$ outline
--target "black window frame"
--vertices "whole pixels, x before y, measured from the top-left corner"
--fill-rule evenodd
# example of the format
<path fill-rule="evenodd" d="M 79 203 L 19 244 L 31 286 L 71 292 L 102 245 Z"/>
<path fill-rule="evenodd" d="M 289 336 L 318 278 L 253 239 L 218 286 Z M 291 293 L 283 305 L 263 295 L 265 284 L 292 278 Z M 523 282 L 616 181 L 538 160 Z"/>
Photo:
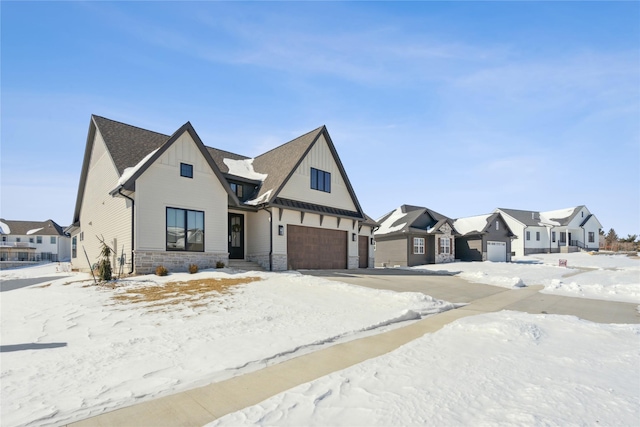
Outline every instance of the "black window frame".
<path fill-rule="evenodd" d="M 331 173 L 329 172 L 318 169 L 312 167 L 310 175 L 310 187 L 315 190 L 324 192 L 331 193 Z"/>
<path fill-rule="evenodd" d="M 193 166 L 192 164 L 182 163 L 181 161 L 180 166 L 180 176 L 182 177 L 193 178 Z"/>
<path fill-rule="evenodd" d="M 238 198 L 242 201 L 244 192 L 243 189 L 243 185 L 235 182 L 229 182 L 231 189 Z"/>
<path fill-rule="evenodd" d="M 170 207 L 166 207 L 165 226 L 165 247 L 167 251 L 190 252 L 205 252 L 205 212 L 203 211 Z M 183 236 L 185 236 L 183 244 L 183 247 L 175 246 L 169 246 L 170 242 L 169 234 L 169 219 L 170 211 L 176 211 L 176 220 L 180 219 L 177 215 L 181 213 L 183 217 L 182 218 Z M 193 228 L 196 232 L 201 231 L 199 241 L 189 243 L 189 233 L 191 222 L 190 214 L 197 216 L 192 219 L 196 221 Z M 199 222 L 201 223 L 202 227 L 201 229 L 197 228 Z M 197 218 L 200 214 L 202 219 L 198 222 Z M 177 243 L 177 241 L 172 243 Z"/>

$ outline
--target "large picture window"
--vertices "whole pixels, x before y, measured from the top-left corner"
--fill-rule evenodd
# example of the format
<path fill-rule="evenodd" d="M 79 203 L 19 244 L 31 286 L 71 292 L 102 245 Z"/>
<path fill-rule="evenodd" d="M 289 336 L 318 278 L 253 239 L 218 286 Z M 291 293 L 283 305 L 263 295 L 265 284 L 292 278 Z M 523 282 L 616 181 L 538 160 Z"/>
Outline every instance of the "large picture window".
<path fill-rule="evenodd" d="M 200 252 L 204 251 L 204 212 L 173 208 L 167 208 L 166 213 L 166 248 L 170 251 L 189 251 Z"/>
<path fill-rule="evenodd" d="M 325 192 L 331 192 L 331 173 L 313 168 L 311 168 L 311 188 L 317 190 Z"/>
<path fill-rule="evenodd" d="M 425 239 L 423 238 L 414 238 L 413 241 L 414 248 L 413 250 L 414 254 L 424 254 L 425 244 Z"/>

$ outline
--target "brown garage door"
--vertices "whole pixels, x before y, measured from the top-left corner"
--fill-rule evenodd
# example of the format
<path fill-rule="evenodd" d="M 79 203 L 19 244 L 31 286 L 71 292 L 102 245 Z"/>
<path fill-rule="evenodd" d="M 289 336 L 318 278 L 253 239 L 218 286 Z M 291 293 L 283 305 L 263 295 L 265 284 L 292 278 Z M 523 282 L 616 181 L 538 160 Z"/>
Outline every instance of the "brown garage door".
<path fill-rule="evenodd" d="M 359 268 L 368 268 L 368 261 L 369 255 L 368 251 L 369 247 L 369 237 L 365 236 L 359 236 Z"/>
<path fill-rule="evenodd" d="M 287 227 L 287 257 L 289 269 L 347 269 L 347 231 L 321 229 L 317 228 L 289 225 Z"/>

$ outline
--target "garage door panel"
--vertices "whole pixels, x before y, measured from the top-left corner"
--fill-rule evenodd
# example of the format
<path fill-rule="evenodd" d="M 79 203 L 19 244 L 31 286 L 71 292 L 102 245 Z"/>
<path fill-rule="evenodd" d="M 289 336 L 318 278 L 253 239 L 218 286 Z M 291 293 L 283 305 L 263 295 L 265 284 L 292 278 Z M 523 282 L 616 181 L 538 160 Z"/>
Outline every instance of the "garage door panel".
<path fill-rule="evenodd" d="M 506 243 L 497 241 L 487 241 L 487 260 L 495 262 L 506 262 Z"/>
<path fill-rule="evenodd" d="M 293 269 L 347 269 L 347 232 L 340 230 L 333 230 L 301 226 L 287 225 L 287 250 L 288 268 Z"/>

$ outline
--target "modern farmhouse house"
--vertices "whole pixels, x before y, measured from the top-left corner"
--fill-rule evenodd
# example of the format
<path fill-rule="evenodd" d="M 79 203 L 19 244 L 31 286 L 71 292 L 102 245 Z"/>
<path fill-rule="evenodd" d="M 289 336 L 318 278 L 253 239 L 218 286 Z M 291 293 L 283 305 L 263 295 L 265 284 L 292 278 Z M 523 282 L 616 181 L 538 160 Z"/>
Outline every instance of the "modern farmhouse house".
<path fill-rule="evenodd" d="M 520 256 L 538 253 L 548 253 L 575 252 L 581 250 L 599 250 L 599 231 L 603 226 L 585 205 L 544 212 L 498 208 L 494 212 L 500 212 L 517 238 L 512 245 L 512 251 L 515 256 Z"/>
<path fill-rule="evenodd" d="M 262 155 L 252 158 L 205 146 L 189 122 L 169 136 L 93 115 L 90 122 L 71 232 L 73 268 L 85 270 L 98 259 L 102 238 L 115 252 L 113 263 L 124 263 L 128 272 L 150 273 L 160 264 L 172 271 L 184 271 L 191 263 L 203 268 L 213 267 L 220 261 L 228 265 L 229 260 L 255 261 L 267 270 L 348 268 L 373 267 L 373 230 L 377 224 L 364 214 L 326 127 L 322 126 Z"/>

